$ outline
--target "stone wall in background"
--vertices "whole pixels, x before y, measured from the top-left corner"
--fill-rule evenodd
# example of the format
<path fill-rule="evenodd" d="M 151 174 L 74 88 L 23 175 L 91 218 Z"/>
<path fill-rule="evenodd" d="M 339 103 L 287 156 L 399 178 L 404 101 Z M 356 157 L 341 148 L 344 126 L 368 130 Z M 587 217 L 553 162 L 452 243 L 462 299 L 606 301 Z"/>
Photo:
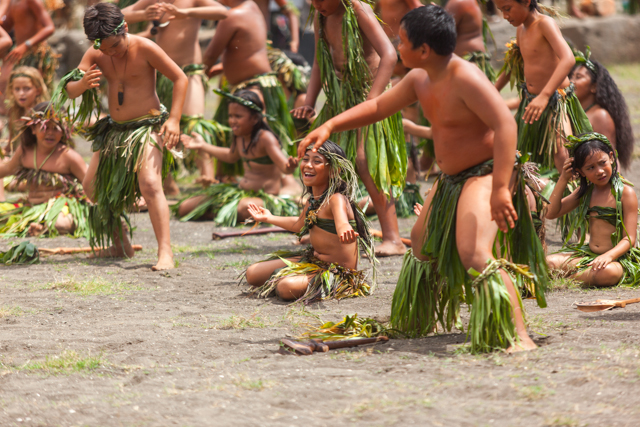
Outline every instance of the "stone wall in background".
<path fill-rule="evenodd" d="M 640 16 L 617 15 L 603 18 L 590 18 L 582 20 L 572 19 L 566 19 L 561 22 L 561 29 L 564 36 L 573 43 L 576 48 L 584 50 L 587 45 L 591 46 L 592 58 L 606 64 L 629 62 L 640 62 Z M 90 46 L 82 30 L 58 30 L 49 40 L 53 48 L 61 55 L 58 76 L 60 77 L 78 65 L 84 53 Z M 491 24 L 491 28 L 497 44 L 498 56 L 495 52 L 495 48 L 491 42 L 488 46 L 493 57 L 494 66 L 501 67 L 506 44 L 516 33 L 516 29 L 504 21 L 496 24 Z M 313 34 L 305 34 L 305 40 L 310 39 L 311 43 L 302 43 L 301 52 L 308 60 L 313 58 Z M 204 50 L 212 37 L 214 30 L 203 30 L 200 35 L 200 42 Z"/>

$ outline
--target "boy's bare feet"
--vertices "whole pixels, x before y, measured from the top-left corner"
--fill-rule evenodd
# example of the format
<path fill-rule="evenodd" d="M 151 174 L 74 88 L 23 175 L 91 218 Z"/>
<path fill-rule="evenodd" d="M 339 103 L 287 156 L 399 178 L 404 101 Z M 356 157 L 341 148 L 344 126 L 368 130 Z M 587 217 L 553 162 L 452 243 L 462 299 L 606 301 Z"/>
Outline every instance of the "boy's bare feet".
<path fill-rule="evenodd" d="M 113 243 L 109 248 L 99 248 L 94 251 L 94 253 L 89 255 L 89 258 L 132 258 L 135 253 L 131 243 L 128 227 L 123 224 L 122 229 L 123 242 L 122 243 L 118 232 L 115 232 L 112 239 Z"/>
<path fill-rule="evenodd" d="M 31 237 L 35 237 L 39 236 L 45 231 L 45 227 L 43 224 L 37 223 L 31 223 L 28 230 L 27 235 Z"/>
<path fill-rule="evenodd" d="M 147 212 L 148 210 L 148 206 L 143 196 L 139 197 L 135 205 L 136 209 L 137 207 L 138 212 Z"/>
<path fill-rule="evenodd" d="M 505 350 L 506 353 L 510 354 L 518 352 L 526 351 L 530 351 L 536 349 L 537 345 L 531 340 L 531 338 L 527 335 L 523 337 L 519 337 L 520 341 L 514 344 Z"/>
<path fill-rule="evenodd" d="M 382 243 L 376 246 L 375 251 L 375 256 L 380 257 L 397 256 L 404 255 L 406 251 L 406 246 L 401 242 L 396 243 L 391 241 L 383 241 Z"/>
<path fill-rule="evenodd" d="M 160 271 L 167 270 L 175 268 L 175 264 L 173 258 L 172 252 L 165 254 L 159 254 L 158 261 L 156 265 L 151 268 L 154 271 Z"/>

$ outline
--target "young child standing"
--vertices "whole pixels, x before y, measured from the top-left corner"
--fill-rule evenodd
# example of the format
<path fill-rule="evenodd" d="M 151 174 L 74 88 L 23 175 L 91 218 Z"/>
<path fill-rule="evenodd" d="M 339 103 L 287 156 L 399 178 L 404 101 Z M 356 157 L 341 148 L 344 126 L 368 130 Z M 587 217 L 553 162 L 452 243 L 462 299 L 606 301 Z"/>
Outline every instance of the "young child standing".
<path fill-rule="evenodd" d="M 427 118 L 431 122 L 436 160 L 443 174 L 429 193 L 412 232 L 412 250 L 406 254 L 393 299 L 391 320 L 394 327 L 411 336 L 425 335 L 432 332 L 438 322 L 446 329 L 461 325 L 459 316 L 461 302 L 471 304 L 471 320 L 468 328 L 473 351 L 490 351 L 497 348 L 506 348 L 510 351 L 528 350 L 537 347 L 526 332 L 519 292 L 534 292 L 540 306 L 546 306 L 544 294 L 548 278 L 544 254 L 529 214 L 522 168 L 514 170 L 516 134 L 516 124 L 500 95 L 477 67 L 453 54 L 456 43 L 455 21 L 441 7 L 430 5 L 410 11 L 401 22 L 399 51 L 404 65 L 412 69 L 401 82 L 377 98 L 369 100 L 331 119 L 302 141 L 299 148 L 301 154 L 312 143 L 315 151 L 332 133 L 361 127 L 390 116 L 419 100 Z M 498 243 L 510 259 L 496 259 L 492 253 Z M 528 271 L 517 264 L 528 265 Z"/>
<path fill-rule="evenodd" d="M 20 142 L 11 158 L 6 162 L 0 163 L 0 183 L 5 176 L 15 175 L 7 187 L 12 191 L 27 192 L 27 198 L 17 203 L 0 203 L 0 234 L 7 236 L 44 236 L 53 237 L 59 234 L 70 234 L 76 237 L 87 237 L 88 231 L 87 222 L 89 206 L 80 184 L 85 176 L 87 165 L 79 154 L 69 147 L 70 133 L 64 122 L 49 109 L 49 103 L 45 102 L 37 105 L 21 116 L 22 128 L 17 136 Z"/>
<path fill-rule="evenodd" d="M 367 100 L 379 96 L 388 87 L 397 59 L 395 49 L 385 34 L 374 12 L 368 3 L 357 0 L 314 0 L 314 30 L 317 49 L 304 107 L 293 110 L 294 118 L 308 118 L 314 116 L 316 100 L 321 87 L 328 99 L 312 127 L 316 128 L 338 114 Z M 376 249 L 376 256 L 389 256 L 405 254 L 406 249 L 400 238 L 395 206 L 392 198 L 400 196 L 405 185 L 407 161 L 401 114 L 397 114 L 362 129 L 345 132 L 332 137 L 344 149 L 349 160 L 353 162 L 359 175 L 367 190 L 380 220 L 384 241 Z"/>
<path fill-rule="evenodd" d="M 100 3 L 86 9 L 83 22 L 86 35 L 93 45 L 85 54 L 78 68 L 64 77 L 53 98 L 67 96 L 72 99 L 98 87 L 100 76 L 104 75 L 108 84 L 108 99 L 110 115 L 96 122 L 87 132 L 94 151 L 83 186 L 89 198 L 96 203 L 90 214 L 91 247 L 106 246 L 113 241 L 113 246 L 99 252 L 99 256 L 133 256 L 133 251 L 124 234 L 120 216 L 131 210 L 139 197 L 143 196 L 148 206 L 151 220 L 158 244 L 158 263 L 151 269 L 161 270 L 174 268 L 169 231 L 169 209 L 162 188 L 163 176 L 168 170 L 168 165 L 163 164 L 163 149 L 172 149 L 180 140 L 180 122 L 188 81 L 183 71 L 154 43 L 146 39 L 128 34 L 128 27 L 120 10 L 113 3 Z M 157 69 L 174 83 L 173 100 L 170 115 L 160 103 L 155 91 L 155 75 Z"/>
<path fill-rule="evenodd" d="M 194 132 L 202 136 L 205 141 L 213 144 L 214 138 L 224 138 L 223 129 L 214 122 L 204 118 L 205 106 L 205 95 L 208 79 L 203 71 L 205 67 L 202 63 L 202 54 L 198 38 L 199 30 L 203 20 L 217 21 L 227 17 L 227 9 L 215 0 L 177 0 L 171 3 L 163 3 L 156 0 L 140 0 L 122 10 L 127 24 L 151 20 L 160 24 L 155 27 L 155 41 L 182 69 L 188 77 L 189 82 L 181 119 L 181 129 L 183 133 L 189 135 Z M 199 182 L 207 185 L 214 182 L 213 164 L 208 154 L 201 149 L 197 154 L 195 160 L 200 170 Z M 160 102 L 167 107 L 172 105 L 173 82 L 162 74 L 158 74 L 156 88 Z"/>
<path fill-rule="evenodd" d="M 574 88 L 567 77 L 575 63 L 574 55 L 563 37 L 557 24 L 552 18 L 541 13 L 542 9 L 537 0 L 496 0 L 496 5 L 502 12 L 505 19 L 517 29 L 516 43 L 512 43 L 505 57 L 505 64 L 495 85 L 500 91 L 510 80 L 517 83 L 521 91 L 521 101 L 516 114 L 516 121 L 518 125 L 518 150 L 524 154 L 531 153 L 531 160 L 541 165 L 543 170 L 556 168 L 559 172 L 568 156 L 564 143 L 564 136 L 571 134 L 579 134 L 591 131 L 591 126 L 574 92 Z"/>
<path fill-rule="evenodd" d="M 622 283 L 632 286 L 640 285 L 640 250 L 635 247 L 637 236 L 638 202 L 635 191 L 618 175 L 616 154 L 611 144 L 604 135 L 596 133 L 588 133 L 577 137 L 569 136 L 570 157 L 566 160 L 562 173 L 551 196 L 546 216 L 550 219 L 555 219 L 576 209 L 578 214 L 573 216 L 575 220 L 571 225 L 571 231 L 580 230 L 580 242 L 576 245 L 568 245 L 558 253 L 550 255 L 547 258 L 550 268 L 557 269 L 589 286 L 612 286 Z M 580 180 L 580 187 L 567 197 L 561 197 L 568 183 L 578 173 Z M 589 234 L 589 244 L 584 244 L 587 233 Z"/>
<path fill-rule="evenodd" d="M 249 205 L 249 212 L 256 221 L 276 225 L 298 234 L 299 238 L 309 233 L 311 246 L 302 251 L 294 252 L 278 251 L 267 260 L 251 265 L 246 271 L 245 275 L 248 283 L 257 288 L 255 292 L 262 297 L 270 296 L 274 292 L 282 299 L 310 302 L 319 298 L 341 298 L 368 295 L 370 291 L 363 271 L 357 270 L 360 250 L 367 254 L 374 267 L 374 285 L 375 281 L 375 258 L 372 240 L 366 218 L 356 205 L 357 175 L 342 149 L 332 141 L 328 141 L 315 152 L 307 149 L 300 163 L 302 181 L 309 199 L 300 217 L 286 217 L 274 216 L 266 209 L 253 204 Z"/>

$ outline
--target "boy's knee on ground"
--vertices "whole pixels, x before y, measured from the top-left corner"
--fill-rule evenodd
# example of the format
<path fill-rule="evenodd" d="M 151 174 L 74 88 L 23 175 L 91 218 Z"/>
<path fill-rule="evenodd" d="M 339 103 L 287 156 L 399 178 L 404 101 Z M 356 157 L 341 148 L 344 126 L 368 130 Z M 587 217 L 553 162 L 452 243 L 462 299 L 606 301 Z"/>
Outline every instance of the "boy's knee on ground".
<path fill-rule="evenodd" d="M 257 264 L 253 264 L 248 267 L 245 274 L 245 277 L 249 285 L 256 287 L 264 285 L 264 280 L 262 280 L 260 273 L 259 263 Z"/>

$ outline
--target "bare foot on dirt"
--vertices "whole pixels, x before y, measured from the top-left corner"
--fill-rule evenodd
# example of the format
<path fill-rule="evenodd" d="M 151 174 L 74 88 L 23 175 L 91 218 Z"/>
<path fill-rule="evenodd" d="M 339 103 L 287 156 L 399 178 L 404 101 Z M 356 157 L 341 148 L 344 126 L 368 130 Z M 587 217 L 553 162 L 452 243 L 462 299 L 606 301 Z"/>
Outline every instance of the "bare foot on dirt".
<path fill-rule="evenodd" d="M 537 345 L 532 341 L 530 337 L 521 337 L 519 342 L 516 343 L 505 350 L 506 354 L 512 354 L 518 352 L 526 351 L 530 351 L 536 349 Z"/>
<path fill-rule="evenodd" d="M 31 223 L 28 230 L 27 235 L 31 237 L 35 237 L 39 236 L 45 231 L 45 227 L 43 224 L 37 223 Z"/>
<path fill-rule="evenodd" d="M 375 251 L 375 256 L 380 257 L 397 256 L 404 255 L 406 251 L 406 246 L 401 242 L 396 243 L 391 241 L 383 241 L 382 243 L 376 246 Z"/>
<path fill-rule="evenodd" d="M 172 253 L 168 253 L 170 254 L 163 255 L 159 255 L 158 263 L 150 269 L 153 271 L 161 271 L 165 270 L 174 269 L 175 268 L 175 264 L 174 262 Z"/>
<path fill-rule="evenodd" d="M 130 244 L 123 249 L 121 245 L 113 245 L 107 248 L 97 248 L 93 253 L 88 256 L 90 258 L 132 258 L 134 254 L 134 250 Z"/>
<path fill-rule="evenodd" d="M 140 212 L 147 212 L 148 210 L 148 206 L 145 199 L 141 196 L 137 201 L 135 205 L 135 208 L 137 208 L 137 211 Z"/>

